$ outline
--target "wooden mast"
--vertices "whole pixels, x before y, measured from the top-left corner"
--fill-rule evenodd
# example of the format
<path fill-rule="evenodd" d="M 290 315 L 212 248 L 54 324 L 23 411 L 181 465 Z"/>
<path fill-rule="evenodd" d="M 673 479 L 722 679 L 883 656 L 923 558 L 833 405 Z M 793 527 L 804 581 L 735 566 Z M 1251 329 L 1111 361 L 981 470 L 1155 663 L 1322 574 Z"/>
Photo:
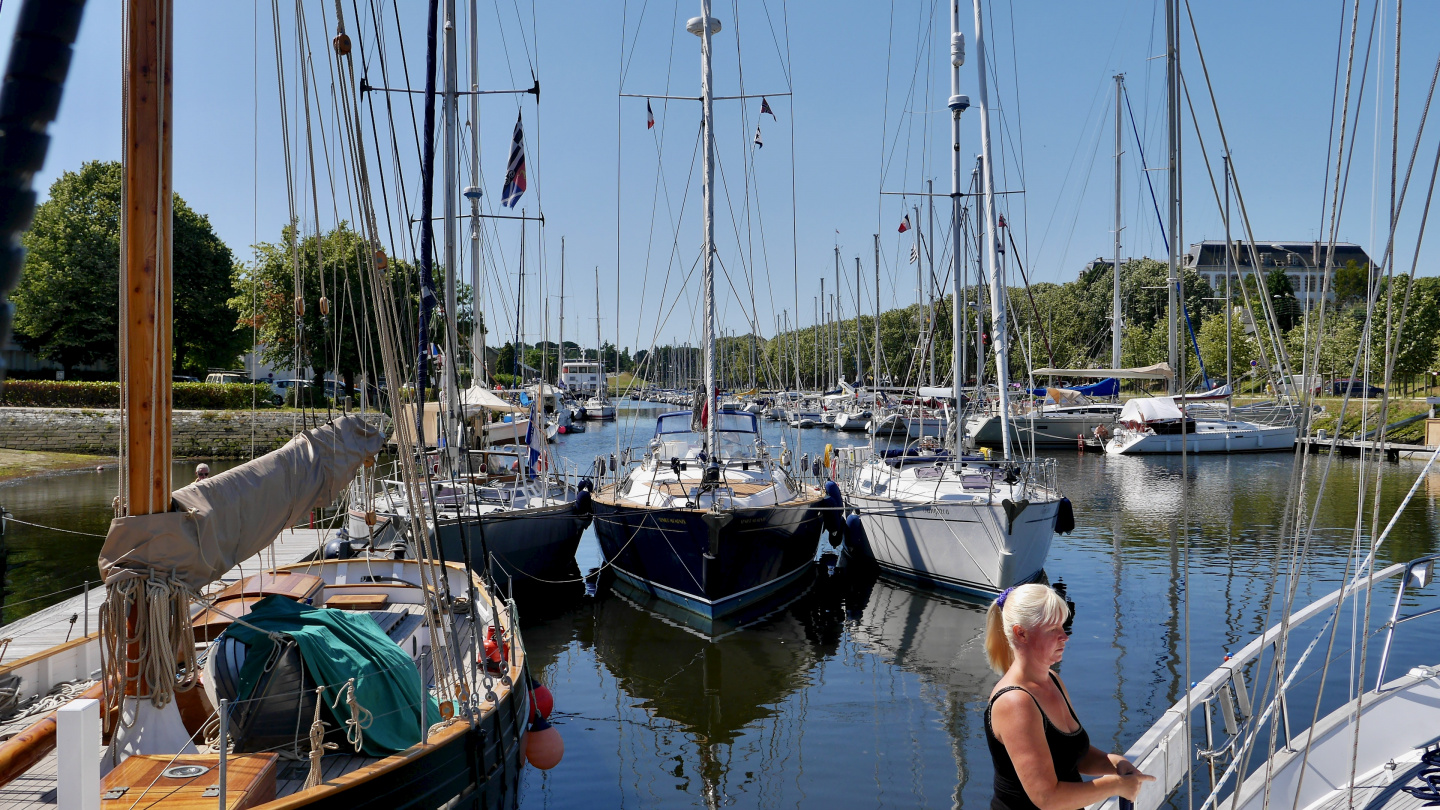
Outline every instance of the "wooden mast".
<path fill-rule="evenodd" d="M 173 0 L 129 0 L 126 4 L 127 67 L 124 78 L 123 229 L 121 249 L 120 294 L 122 326 L 120 360 L 124 414 L 122 497 L 126 515 L 143 515 L 168 511 L 171 495 L 172 240 L 171 121 Z"/>

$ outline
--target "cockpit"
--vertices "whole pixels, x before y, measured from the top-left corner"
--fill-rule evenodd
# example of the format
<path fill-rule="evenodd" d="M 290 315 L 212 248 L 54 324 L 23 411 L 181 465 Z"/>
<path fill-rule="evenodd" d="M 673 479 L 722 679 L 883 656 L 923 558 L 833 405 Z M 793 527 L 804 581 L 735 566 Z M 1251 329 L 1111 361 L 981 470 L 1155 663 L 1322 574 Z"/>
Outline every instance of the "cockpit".
<path fill-rule="evenodd" d="M 666 413 L 658 417 L 653 446 L 660 445 L 655 449 L 656 457 L 662 460 L 673 458 L 686 459 L 697 458 L 704 447 L 705 434 L 692 431 L 692 415 L 690 411 Z M 717 413 L 716 432 L 721 459 L 753 459 L 758 457 L 757 440 L 762 439 L 758 420 L 753 413 L 721 410 Z"/>

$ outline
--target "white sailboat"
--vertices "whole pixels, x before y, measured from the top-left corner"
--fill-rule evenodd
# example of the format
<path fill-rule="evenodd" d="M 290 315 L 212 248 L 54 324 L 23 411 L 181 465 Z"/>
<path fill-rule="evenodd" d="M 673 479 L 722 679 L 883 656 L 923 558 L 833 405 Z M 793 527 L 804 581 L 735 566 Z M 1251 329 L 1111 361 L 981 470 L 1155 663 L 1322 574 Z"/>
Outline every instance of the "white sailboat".
<path fill-rule="evenodd" d="M 996 256 L 995 218 L 981 4 L 974 4 L 982 150 L 986 257 L 989 270 L 1004 454 L 995 462 L 960 457 L 955 436 L 950 449 L 942 449 L 933 438 L 910 451 L 842 450 L 839 478 L 846 482 L 846 498 L 856 512 L 848 520 L 846 549 L 873 560 L 884 572 L 968 593 L 990 596 L 1009 586 L 1040 578 L 1054 533 L 1074 528 L 1068 504 L 1059 494 L 1053 461 L 1016 461 L 1008 430 L 1008 359 L 1005 319 L 1005 293 Z M 967 97 L 960 94 L 959 69 L 964 60 L 964 41 L 959 29 L 959 8 L 957 0 L 951 3 L 951 47 L 952 173 L 954 256 L 961 256 L 959 139 L 960 114 L 970 105 Z M 952 357 L 953 379 L 959 379 L 960 319 L 952 319 L 955 332 Z M 933 393 L 956 402 L 959 391 L 940 389 Z M 955 300 L 959 301 L 957 272 L 951 274 Z"/>

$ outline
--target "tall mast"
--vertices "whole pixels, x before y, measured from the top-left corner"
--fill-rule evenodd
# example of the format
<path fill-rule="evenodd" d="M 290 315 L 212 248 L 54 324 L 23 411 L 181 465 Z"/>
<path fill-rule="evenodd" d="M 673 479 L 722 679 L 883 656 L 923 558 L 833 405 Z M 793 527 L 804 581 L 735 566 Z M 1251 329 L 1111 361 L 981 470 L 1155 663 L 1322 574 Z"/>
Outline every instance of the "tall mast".
<path fill-rule="evenodd" d="M 824 295 L 824 277 L 820 279 L 821 289 L 820 296 L 812 299 L 812 314 L 814 325 L 813 337 L 814 353 L 812 367 L 816 388 L 822 390 L 824 385 L 821 379 L 822 372 L 820 341 L 820 323 L 821 319 L 820 312 L 820 302 Z"/>
<path fill-rule="evenodd" d="M 951 91 L 947 106 L 951 112 L 951 132 L 952 144 L 951 157 L 952 243 L 952 365 L 954 409 L 952 418 L 956 424 L 955 439 L 957 452 L 963 441 L 964 422 L 960 412 L 961 394 L 964 382 L 962 361 L 965 354 L 962 317 L 965 311 L 961 298 L 963 288 L 960 278 L 963 267 L 962 253 L 963 243 L 961 216 L 962 211 L 960 133 L 961 114 L 970 106 L 968 97 L 960 93 L 960 68 L 964 62 L 964 38 L 960 28 L 959 0 L 951 0 L 951 69 L 950 73 Z"/>
<path fill-rule="evenodd" d="M 559 317 L 559 333 L 558 340 L 559 344 L 557 372 L 563 372 L 564 356 L 565 351 L 564 340 L 564 310 L 565 288 L 565 237 L 561 237 L 560 265 L 560 294 Z"/>
<path fill-rule="evenodd" d="M 928 351 L 927 340 L 928 329 L 923 272 L 924 264 L 921 258 L 923 238 L 918 205 L 913 205 L 912 209 L 914 213 L 914 239 L 912 253 L 916 267 L 917 320 L 919 324 L 917 346 L 921 353 L 920 360 L 922 364 Z M 923 369 L 919 366 L 915 366 L 915 380 L 918 387 Z"/>
<path fill-rule="evenodd" d="M 172 230 L 172 98 L 173 10 L 170 0 L 137 1 L 127 4 L 128 73 L 124 84 L 124 210 L 120 281 L 124 344 L 121 353 L 122 396 L 125 407 L 122 503 L 128 516 L 168 512 L 171 498 Z"/>
<path fill-rule="evenodd" d="M 872 376 L 878 388 L 880 381 L 880 370 L 882 366 L 881 358 L 880 323 L 880 314 L 882 310 L 880 302 L 881 291 L 880 284 L 880 265 L 879 261 L 880 247 L 880 234 L 874 234 L 875 299 L 876 305 L 874 327 L 874 350 L 872 358 Z"/>
<path fill-rule="evenodd" d="M 841 377 L 840 368 L 839 329 L 840 315 L 838 309 L 840 286 L 840 252 L 837 244 L 834 251 L 835 265 L 835 280 L 831 311 L 833 325 L 829 336 L 835 348 L 832 364 L 835 382 L 837 386 Z"/>
<path fill-rule="evenodd" d="M 856 293 L 855 344 L 856 348 L 855 357 L 855 385 L 859 387 L 863 385 L 862 365 L 861 350 L 862 352 L 860 329 L 860 314 L 862 309 L 861 292 L 861 267 L 860 258 L 856 255 Z"/>
<path fill-rule="evenodd" d="M 989 276 L 992 323 L 991 337 L 996 359 L 996 381 L 999 391 L 999 399 L 1003 456 L 1008 461 L 1012 455 L 1009 415 L 1007 328 L 1005 299 L 1006 293 L 1000 274 L 997 250 L 993 176 L 993 163 L 990 138 L 989 111 L 984 32 L 981 0 L 974 0 L 975 46 L 977 57 L 977 85 L 980 119 L 982 158 L 981 175 L 984 203 L 984 255 Z"/>
<path fill-rule="evenodd" d="M 487 382 L 485 360 L 485 334 L 482 326 L 480 248 L 480 199 L 481 195 L 479 169 L 478 27 L 477 0 L 471 0 L 469 11 L 469 56 L 470 98 L 470 167 L 469 184 L 463 193 L 470 203 L 471 225 L 470 229 L 471 249 L 471 268 L 470 279 L 472 303 L 473 325 L 471 340 L 474 357 L 475 369 L 472 373 L 472 386 L 476 379 Z"/>
<path fill-rule="evenodd" d="M 458 85 L 456 0 L 445 0 L 443 26 L 444 92 L 443 101 L 444 155 L 443 252 L 444 260 L 446 330 L 445 343 L 445 362 L 443 379 L 445 410 L 443 433 L 448 457 L 453 461 L 458 458 L 458 379 L 457 375 L 458 345 L 457 247 L 456 242 L 459 158 L 458 117 Z"/>
<path fill-rule="evenodd" d="M 937 281 L 934 270 L 934 209 L 933 180 L 927 178 L 928 221 L 927 232 L 932 234 L 931 241 L 924 258 L 928 259 L 929 283 L 928 309 L 929 375 L 929 383 L 932 388 L 935 384 L 935 353 L 936 341 L 933 333 L 936 321 L 935 301 L 936 297 L 936 285 Z"/>
<path fill-rule="evenodd" d="M 701 38 L 701 91 L 704 146 L 703 153 L 702 184 L 704 201 L 703 210 L 703 301 L 702 330 L 704 369 L 704 398 L 707 412 L 705 446 L 713 468 L 718 450 L 715 413 L 716 395 L 714 268 L 714 195 L 713 183 L 714 161 L 712 62 L 712 36 L 720 30 L 720 22 L 711 16 L 711 0 L 701 0 L 701 16 L 687 21 L 687 30 Z"/>
<path fill-rule="evenodd" d="M 1179 54 L 1179 25 L 1177 0 L 1166 0 L 1167 41 L 1166 62 L 1168 120 L 1167 124 L 1168 146 L 1168 204 L 1169 224 L 1168 271 L 1167 279 L 1169 324 L 1168 333 L 1168 359 L 1172 372 L 1169 388 L 1171 394 L 1178 393 L 1182 382 L 1179 378 L 1178 333 L 1179 255 L 1181 235 L 1179 231 L 1181 183 L 1180 166 L 1181 148 Z"/>
<path fill-rule="evenodd" d="M 598 265 L 595 270 L 596 312 L 597 358 L 599 366 L 599 380 L 595 394 L 602 402 L 606 401 L 606 393 L 608 389 L 605 371 L 605 360 L 603 356 L 603 346 L 601 333 L 599 290 Z"/>
<path fill-rule="evenodd" d="M 1115 109 L 1114 132 L 1115 143 L 1114 168 L 1114 261 L 1112 270 L 1113 282 L 1112 311 L 1112 353 L 1111 368 L 1120 368 L 1122 361 L 1122 341 L 1123 327 L 1121 305 L 1121 282 L 1120 275 L 1121 261 L 1122 201 L 1122 158 L 1123 150 L 1121 110 L 1124 74 L 1118 74 L 1114 76 L 1115 84 Z"/>

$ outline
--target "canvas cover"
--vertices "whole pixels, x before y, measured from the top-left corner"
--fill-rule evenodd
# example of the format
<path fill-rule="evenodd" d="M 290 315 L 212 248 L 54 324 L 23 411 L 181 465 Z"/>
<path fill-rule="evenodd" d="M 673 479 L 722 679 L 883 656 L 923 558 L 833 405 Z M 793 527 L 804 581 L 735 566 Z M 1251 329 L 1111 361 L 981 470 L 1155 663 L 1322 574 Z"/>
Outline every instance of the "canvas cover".
<path fill-rule="evenodd" d="M 1118 421 L 1140 423 L 1144 422 L 1183 419 L 1184 415 L 1180 410 L 1172 397 L 1150 397 L 1132 399 L 1125 402 Z"/>
<path fill-rule="evenodd" d="M 1125 379 L 1172 379 L 1175 375 L 1169 364 L 1163 362 L 1146 367 L 1123 369 L 1079 369 L 1045 368 L 1037 369 L 1032 373 L 1036 376 L 1060 376 L 1098 378 L 1111 377 Z"/>
<path fill-rule="evenodd" d="M 1080 391 L 1072 389 L 1058 388 L 1052 387 L 1045 389 L 1045 395 L 1052 401 L 1058 405 L 1065 406 L 1076 406 L 1085 404 L 1085 397 Z"/>
<path fill-rule="evenodd" d="M 152 568 L 197 591 L 272 543 L 280 532 L 305 520 L 313 509 L 326 507 L 350 484 L 364 460 L 379 453 L 385 444 L 382 432 L 357 415 L 341 416 L 323 427 L 305 431 L 275 451 L 172 493 L 171 512 L 118 518 L 113 520 L 99 555 L 100 574 L 108 582 L 134 576 L 146 576 Z"/>
<path fill-rule="evenodd" d="M 470 388 L 460 393 L 461 406 L 472 408 L 481 408 L 492 411 L 507 413 L 521 413 L 526 412 L 527 408 L 504 400 L 483 386 L 472 385 Z M 552 394 L 555 389 L 551 389 Z"/>
<path fill-rule="evenodd" d="M 231 624 L 225 631 L 248 647 L 240 674 L 238 700 L 249 698 L 270 659 L 277 634 L 286 635 L 298 645 L 307 670 L 315 682 L 326 686 L 322 697 L 342 723 L 354 719 L 347 701 L 337 699 L 349 678 L 355 678 L 356 702 L 370 712 L 371 723 L 363 729 L 363 754 L 377 758 L 402 751 L 422 740 L 422 718 L 439 719 L 439 703 L 424 689 L 414 661 L 365 613 L 325 609 L 301 604 L 282 596 L 270 595 L 255 604 L 242 623 Z M 420 703 L 422 697 L 429 703 L 422 715 Z"/>

